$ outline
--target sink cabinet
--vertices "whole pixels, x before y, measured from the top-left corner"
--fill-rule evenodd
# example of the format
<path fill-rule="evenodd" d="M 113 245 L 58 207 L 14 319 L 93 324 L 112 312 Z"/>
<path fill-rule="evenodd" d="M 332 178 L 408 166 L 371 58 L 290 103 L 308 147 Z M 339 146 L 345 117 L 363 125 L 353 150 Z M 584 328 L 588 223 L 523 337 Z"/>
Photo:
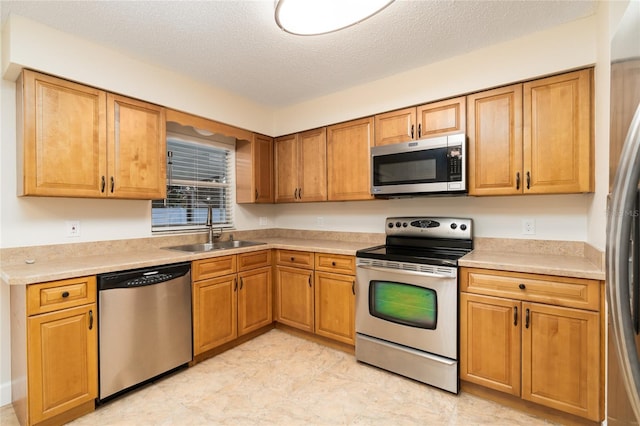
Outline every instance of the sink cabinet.
<path fill-rule="evenodd" d="M 461 268 L 460 365 L 460 380 L 471 382 L 574 415 L 597 421 L 602 419 L 603 389 L 603 331 L 601 282 L 594 280 L 465 268 Z"/>
<path fill-rule="evenodd" d="M 202 354 L 234 340 L 240 336 L 270 324 L 273 320 L 272 311 L 272 270 L 270 249 L 236 255 L 220 256 L 192 262 L 193 300 L 194 356 Z"/>
<path fill-rule="evenodd" d="M 74 197 L 143 199 L 160 199 L 165 197 L 166 191 L 165 109 L 159 106 L 113 94 L 97 89 L 25 69 L 17 83 L 18 115 L 18 191 L 19 195 Z"/>
<path fill-rule="evenodd" d="M 91 276 L 24 286 L 11 286 L 12 334 L 12 397 L 15 413 L 22 425 L 32 425 L 46 422 L 52 424 L 63 424 L 94 410 L 98 387 L 96 281 L 95 276 Z"/>

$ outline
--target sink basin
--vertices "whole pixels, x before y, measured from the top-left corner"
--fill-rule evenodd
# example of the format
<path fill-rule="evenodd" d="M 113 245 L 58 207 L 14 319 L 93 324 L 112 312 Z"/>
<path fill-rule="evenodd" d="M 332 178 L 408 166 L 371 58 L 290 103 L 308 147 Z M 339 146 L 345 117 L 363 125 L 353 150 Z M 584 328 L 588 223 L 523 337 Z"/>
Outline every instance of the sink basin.
<path fill-rule="evenodd" d="M 248 247 L 257 245 L 266 244 L 261 242 L 244 241 L 240 240 L 232 240 L 228 241 L 223 241 L 211 243 L 200 243 L 166 247 L 166 249 L 194 253 L 228 249 Z"/>

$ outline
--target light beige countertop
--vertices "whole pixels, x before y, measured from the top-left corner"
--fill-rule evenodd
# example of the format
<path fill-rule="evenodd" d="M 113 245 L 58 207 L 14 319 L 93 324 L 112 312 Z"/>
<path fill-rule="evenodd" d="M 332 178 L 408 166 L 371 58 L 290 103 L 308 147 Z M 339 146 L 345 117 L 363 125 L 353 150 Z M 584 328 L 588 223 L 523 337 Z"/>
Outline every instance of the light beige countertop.
<path fill-rule="evenodd" d="M 18 261 L 8 262 L 3 261 L 0 265 L 1 280 L 10 285 L 23 285 L 105 273 L 202 259 L 269 249 L 284 249 L 348 255 L 354 255 L 358 249 L 372 246 L 372 242 L 362 242 L 274 237 L 254 239 L 266 244 L 241 248 L 229 249 L 198 253 L 190 253 L 156 247 L 126 251 L 113 250 L 113 252 L 93 255 L 77 255 L 54 259 L 33 257 Z M 26 263 L 27 259 L 35 261 L 30 264 Z"/>
<path fill-rule="evenodd" d="M 263 245 L 198 253 L 191 253 L 165 249 L 171 246 L 200 242 L 207 237 L 202 234 L 180 235 L 137 239 L 1 249 L 0 278 L 9 285 L 23 285 L 139 268 L 182 262 L 269 249 L 283 249 L 347 255 L 355 255 L 357 250 L 383 244 L 385 234 L 370 234 L 271 229 L 263 231 L 234 231 L 235 239 L 263 242 Z M 476 238 L 474 242 L 474 251 L 459 260 L 460 266 L 509 271 L 605 280 L 604 254 L 583 242 Z M 34 260 L 33 264 L 27 264 L 25 260 Z"/>

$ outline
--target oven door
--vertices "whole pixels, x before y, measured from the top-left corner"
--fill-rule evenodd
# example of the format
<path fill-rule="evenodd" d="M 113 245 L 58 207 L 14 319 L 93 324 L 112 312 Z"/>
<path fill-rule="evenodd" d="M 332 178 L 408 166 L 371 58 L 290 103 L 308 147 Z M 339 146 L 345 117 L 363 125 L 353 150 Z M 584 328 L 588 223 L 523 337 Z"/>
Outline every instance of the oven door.
<path fill-rule="evenodd" d="M 457 268 L 410 264 L 398 262 L 372 261 L 368 259 L 358 259 L 357 272 L 356 315 L 356 332 L 361 334 L 457 360 L 458 306 Z M 388 264 L 417 270 L 396 269 L 378 266 L 380 264 Z"/>

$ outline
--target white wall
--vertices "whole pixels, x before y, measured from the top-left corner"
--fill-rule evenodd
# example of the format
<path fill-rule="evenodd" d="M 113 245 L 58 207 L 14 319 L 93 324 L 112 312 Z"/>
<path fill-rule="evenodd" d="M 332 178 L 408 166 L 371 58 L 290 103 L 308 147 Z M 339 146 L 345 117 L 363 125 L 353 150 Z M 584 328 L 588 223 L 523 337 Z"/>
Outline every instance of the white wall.
<path fill-rule="evenodd" d="M 267 134 L 278 135 L 311 128 L 397 108 L 452 96 L 537 76 L 596 63 L 597 19 L 590 18 L 435 64 L 276 111 L 126 56 L 114 50 L 99 46 L 19 17 L 14 17 L 2 35 L 3 79 L 0 91 L 0 248 L 33 245 L 143 237 L 150 236 L 149 201 L 16 198 L 15 85 L 12 80 L 21 66 L 26 66 L 95 86 Z M 603 220 L 598 213 L 605 210 L 600 196 L 591 194 L 566 196 L 422 198 L 380 201 L 275 205 L 238 205 L 235 212 L 239 229 L 270 227 L 318 229 L 359 232 L 381 232 L 383 218 L 394 215 L 453 215 L 474 218 L 477 236 L 525 238 L 521 231 L 521 218 L 535 218 L 537 233 L 530 237 L 560 240 L 594 241 L 598 247 L 605 228 L 597 229 Z M 8 290 L 5 284 L 0 286 L 0 405 L 9 402 L 8 390 L 9 376 Z M 81 238 L 71 240 L 64 236 L 64 220 L 81 220 Z M 596 149 L 604 151 L 605 132 L 597 130 Z M 259 217 L 267 217 L 267 225 L 259 225 Z M 604 122 L 604 116 L 598 116 L 596 123 Z"/>

